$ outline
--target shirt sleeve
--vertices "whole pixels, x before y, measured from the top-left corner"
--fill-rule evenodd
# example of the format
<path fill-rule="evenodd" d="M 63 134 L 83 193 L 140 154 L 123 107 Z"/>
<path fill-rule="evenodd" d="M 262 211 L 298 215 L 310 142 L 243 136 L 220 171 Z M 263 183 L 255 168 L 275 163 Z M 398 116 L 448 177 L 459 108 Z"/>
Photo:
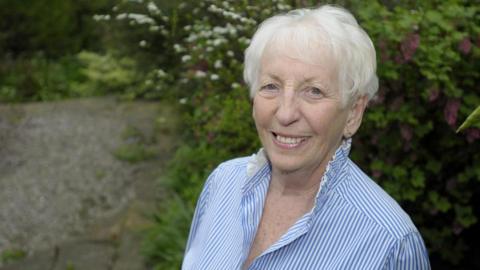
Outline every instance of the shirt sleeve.
<path fill-rule="evenodd" d="M 187 259 L 189 251 L 191 251 L 193 242 L 194 242 L 197 234 L 198 229 L 201 223 L 203 215 L 208 205 L 209 195 L 211 191 L 211 183 L 215 177 L 216 171 L 219 169 L 217 169 L 212 172 L 208 178 L 205 183 L 198 199 L 197 203 L 193 217 L 187 242 L 185 251 L 184 262 L 185 265 Z"/>
<path fill-rule="evenodd" d="M 423 241 L 419 233 L 417 232 L 411 232 L 397 242 L 390 253 L 386 264 L 385 269 L 392 270 L 424 270 L 431 269 L 430 265 L 427 251 Z"/>

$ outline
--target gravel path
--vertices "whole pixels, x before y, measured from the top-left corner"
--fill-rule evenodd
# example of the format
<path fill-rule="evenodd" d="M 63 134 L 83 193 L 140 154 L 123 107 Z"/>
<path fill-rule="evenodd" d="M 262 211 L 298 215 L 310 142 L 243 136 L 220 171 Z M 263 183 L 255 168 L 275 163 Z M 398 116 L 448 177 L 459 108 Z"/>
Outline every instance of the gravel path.
<path fill-rule="evenodd" d="M 148 214 L 152 211 L 158 192 L 156 184 L 174 147 L 175 113 L 170 107 L 156 103 L 138 102 L 119 102 L 112 98 L 97 98 L 45 103 L 38 103 L 14 105 L 0 105 L 0 253 L 15 250 L 27 251 L 27 258 L 9 265 L 0 265 L 0 269 L 81 269 L 144 269 L 139 252 L 140 238 L 137 232 L 149 225 Z M 141 160 L 134 163 L 125 160 Z"/>

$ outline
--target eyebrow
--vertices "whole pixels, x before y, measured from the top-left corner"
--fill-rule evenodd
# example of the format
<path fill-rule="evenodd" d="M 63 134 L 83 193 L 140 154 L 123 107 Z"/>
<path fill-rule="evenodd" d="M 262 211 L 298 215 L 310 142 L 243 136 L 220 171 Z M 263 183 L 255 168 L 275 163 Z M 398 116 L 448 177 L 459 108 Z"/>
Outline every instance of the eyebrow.
<path fill-rule="evenodd" d="M 330 90 L 330 86 L 326 84 L 315 79 L 315 77 L 303 77 L 303 79 L 300 85 L 301 86 L 305 85 L 306 84 L 314 83 L 320 86 L 322 90 L 326 90 L 328 91 Z M 283 82 L 282 81 L 282 79 L 277 75 L 272 73 L 268 73 L 261 77 L 269 77 L 277 81 Z"/>
<path fill-rule="evenodd" d="M 277 81 L 282 81 L 280 77 L 272 73 L 268 73 L 268 74 L 265 75 L 267 76 L 261 76 L 264 77 L 268 77 L 272 78 Z"/>

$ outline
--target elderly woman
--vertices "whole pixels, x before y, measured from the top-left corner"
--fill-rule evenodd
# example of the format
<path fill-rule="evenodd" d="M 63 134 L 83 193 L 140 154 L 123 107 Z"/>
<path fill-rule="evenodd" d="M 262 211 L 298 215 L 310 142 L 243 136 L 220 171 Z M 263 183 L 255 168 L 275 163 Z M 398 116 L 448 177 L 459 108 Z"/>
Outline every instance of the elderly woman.
<path fill-rule="evenodd" d="M 366 105 L 378 89 L 375 50 L 371 40 L 348 11 L 327 5 L 316 9 L 302 9 L 269 18 L 261 24 L 246 51 L 244 77 L 250 88 L 253 101 L 253 116 L 263 148 L 255 155 L 227 161 L 216 168 L 207 180 L 198 201 L 184 257 L 183 269 L 295 269 L 430 269 L 428 255 L 421 236 L 409 217 L 397 203 L 348 158 L 352 137 L 359 128 Z"/>

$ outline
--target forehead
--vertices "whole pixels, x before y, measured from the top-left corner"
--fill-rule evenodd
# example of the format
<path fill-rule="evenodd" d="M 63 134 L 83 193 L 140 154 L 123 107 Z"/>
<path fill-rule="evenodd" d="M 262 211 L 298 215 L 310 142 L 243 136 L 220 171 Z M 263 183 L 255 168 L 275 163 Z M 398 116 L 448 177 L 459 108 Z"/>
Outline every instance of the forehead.
<path fill-rule="evenodd" d="M 336 70 L 333 59 L 326 48 L 319 47 L 316 51 L 312 52 L 304 51 L 306 52 L 301 53 L 290 47 L 287 47 L 267 46 L 261 58 L 261 66 L 260 71 L 261 79 L 271 78 L 269 77 L 279 78 L 283 80 L 288 80 L 293 79 L 300 82 L 307 81 L 316 81 L 326 85 L 331 85 L 336 83 L 337 79 Z"/>
<path fill-rule="evenodd" d="M 278 28 L 275 32 L 269 39 L 263 51 L 261 59 L 261 73 L 264 73 L 265 69 L 275 69 L 279 63 L 283 63 L 288 62 L 289 65 L 298 66 L 292 64 L 301 63 L 310 66 L 307 73 L 315 72 L 328 73 L 332 75 L 337 72 L 336 63 L 333 54 L 332 46 L 327 34 L 323 29 L 313 23 L 304 22 Z M 272 65 L 274 61 L 276 65 Z M 281 59 L 283 61 L 277 61 Z"/>

